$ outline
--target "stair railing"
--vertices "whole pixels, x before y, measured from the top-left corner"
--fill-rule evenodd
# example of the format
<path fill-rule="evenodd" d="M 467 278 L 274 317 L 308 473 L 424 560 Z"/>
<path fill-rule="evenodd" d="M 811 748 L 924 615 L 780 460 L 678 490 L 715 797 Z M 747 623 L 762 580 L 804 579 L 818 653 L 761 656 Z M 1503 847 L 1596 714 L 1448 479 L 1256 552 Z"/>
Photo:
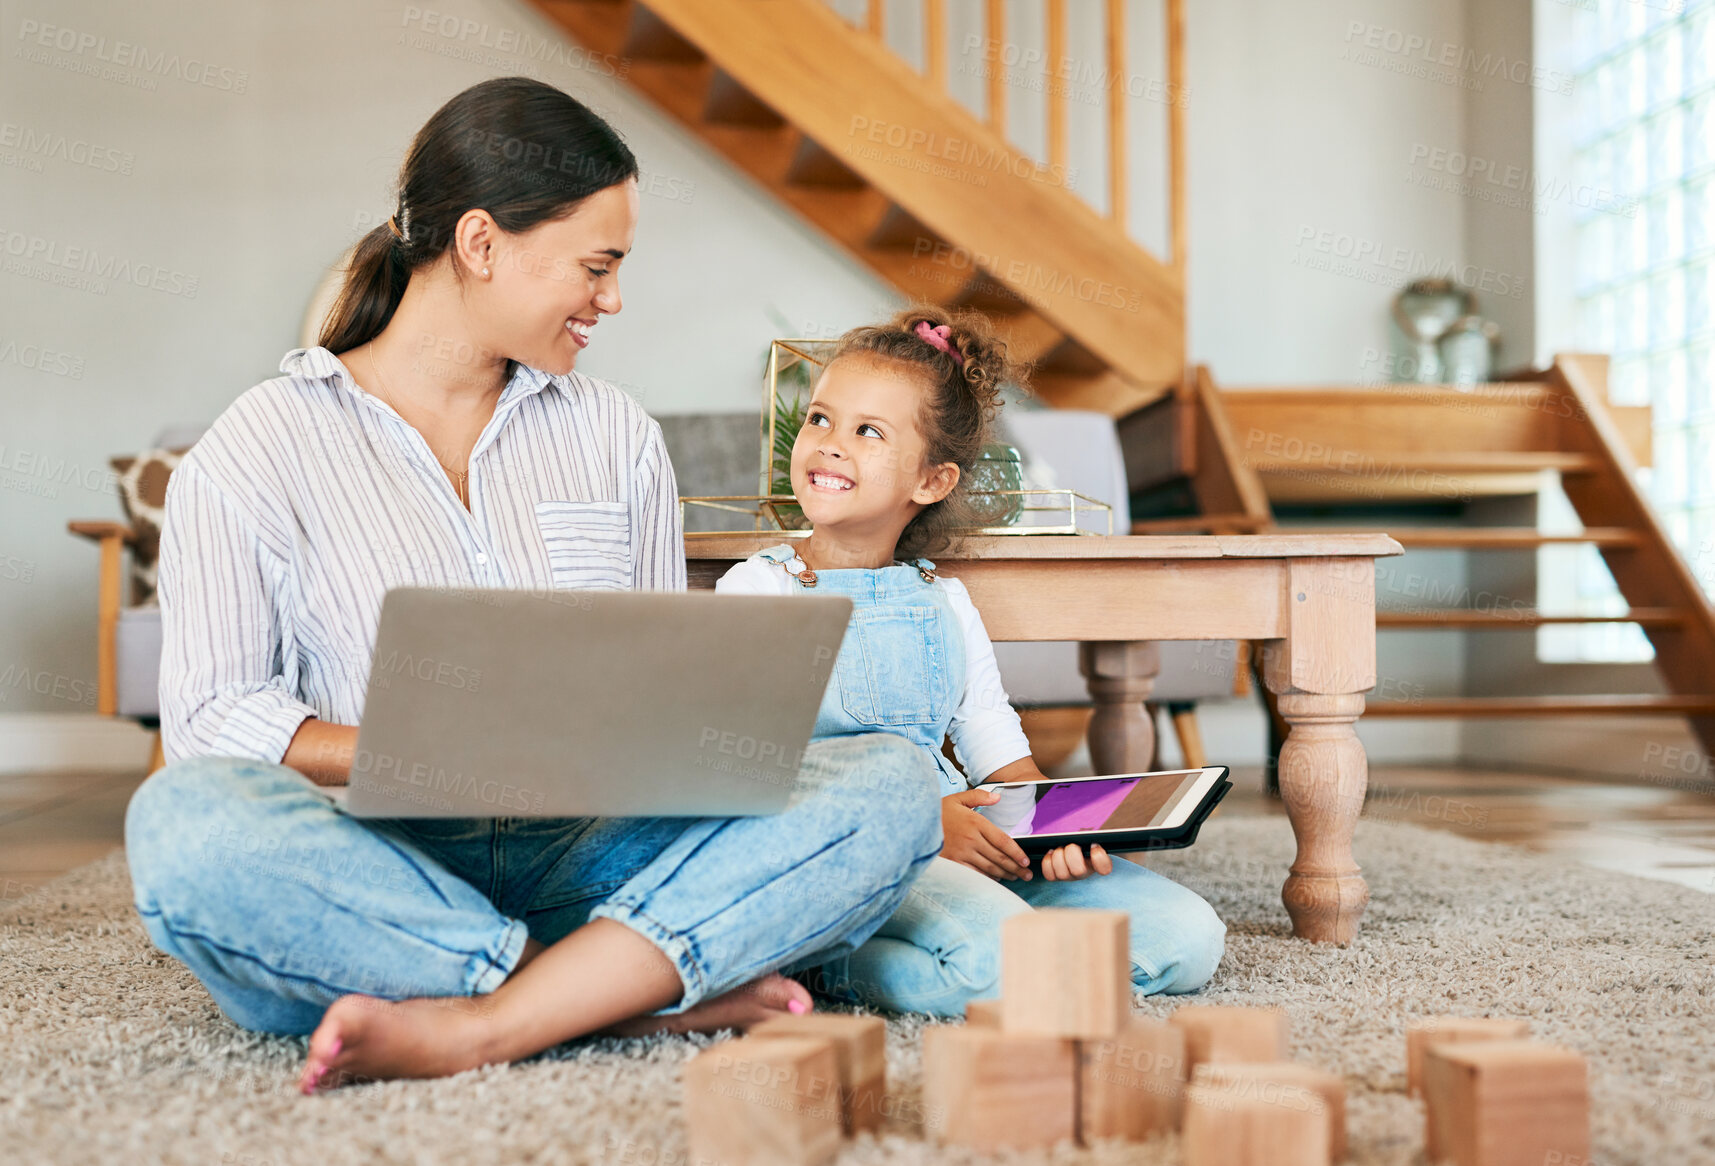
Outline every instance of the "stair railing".
<path fill-rule="evenodd" d="M 1105 90 L 1107 172 L 1109 177 L 1108 219 L 1122 232 L 1126 231 L 1130 162 L 1127 138 L 1126 0 L 1103 0 L 1105 16 L 1102 84 Z M 1186 257 L 1185 123 L 1184 102 L 1184 0 L 1165 0 L 1167 73 L 1167 139 L 1169 262 L 1183 281 Z M 1039 165 L 1064 174 L 1068 164 L 1067 69 L 1067 0 L 1043 0 L 1045 43 L 1041 58 L 1043 89 L 1046 96 L 1046 159 L 1037 159 Z M 1012 78 L 1006 60 L 1006 0 L 986 0 L 984 20 L 987 38 L 997 55 L 986 77 L 987 122 L 1004 137 L 1008 136 L 1008 86 Z M 947 83 L 947 16 L 945 0 L 922 0 L 924 78 L 939 91 L 945 92 Z M 868 0 L 862 29 L 886 44 L 886 0 Z"/>

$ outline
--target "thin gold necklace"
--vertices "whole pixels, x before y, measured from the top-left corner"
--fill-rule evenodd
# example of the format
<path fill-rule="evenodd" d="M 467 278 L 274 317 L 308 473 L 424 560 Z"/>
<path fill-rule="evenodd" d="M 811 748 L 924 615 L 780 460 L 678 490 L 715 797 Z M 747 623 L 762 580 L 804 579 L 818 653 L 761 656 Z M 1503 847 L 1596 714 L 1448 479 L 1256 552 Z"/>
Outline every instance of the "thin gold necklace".
<path fill-rule="evenodd" d="M 452 477 L 456 495 L 464 507 L 469 508 L 468 489 L 468 470 L 464 472 L 454 470 L 441 460 L 431 446 L 431 454 L 444 471 Z M 378 386 L 382 388 L 382 400 L 403 419 L 402 413 L 397 407 L 386 384 L 380 365 L 371 347 L 368 358 L 372 368 L 376 373 Z"/>

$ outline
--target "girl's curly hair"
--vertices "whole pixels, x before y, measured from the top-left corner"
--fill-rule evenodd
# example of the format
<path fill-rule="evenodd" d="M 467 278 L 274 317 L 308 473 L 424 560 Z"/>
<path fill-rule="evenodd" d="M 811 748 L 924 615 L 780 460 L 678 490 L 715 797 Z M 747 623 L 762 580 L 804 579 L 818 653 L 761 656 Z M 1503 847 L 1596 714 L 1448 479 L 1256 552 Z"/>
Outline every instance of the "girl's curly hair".
<path fill-rule="evenodd" d="M 973 514 L 967 494 L 982 447 L 990 440 L 992 421 L 999 408 L 1002 385 L 1009 383 L 1025 384 L 1029 368 L 1010 359 L 1005 342 L 997 337 L 987 317 L 975 310 L 949 310 L 933 305 L 915 304 L 897 313 L 886 323 L 855 328 L 843 334 L 827 364 L 859 355 L 908 368 L 921 374 L 928 388 L 918 422 L 926 444 L 925 466 L 954 463 L 961 469 L 958 483 L 948 496 L 918 512 L 901 534 L 895 555 L 908 560 L 944 548 L 951 528 L 972 524 Z M 926 321 L 930 328 L 947 326 L 949 346 L 963 358 L 962 362 L 918 334 L 918 324 Z"/>

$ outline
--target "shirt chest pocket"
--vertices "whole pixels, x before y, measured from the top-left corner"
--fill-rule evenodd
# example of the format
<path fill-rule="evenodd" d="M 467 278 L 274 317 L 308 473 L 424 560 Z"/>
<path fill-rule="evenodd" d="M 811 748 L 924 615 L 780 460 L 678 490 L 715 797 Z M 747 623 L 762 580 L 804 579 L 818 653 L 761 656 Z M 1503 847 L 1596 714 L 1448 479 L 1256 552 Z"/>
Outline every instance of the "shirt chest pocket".
<path fill-rule="evenodd" d="M 633 583 L 629 504 L 623 501 L 540 501 L 534 506 L 538 525 L 546 550 L 555 589 L 603 590 L 630 590 Z"/>
<path fill-rule="evenodd" d="M 836 666 L 840 697 L 847 716 L 860 723 L 876 727 L 933 724 L 952 712 L 943 686 L 946 672 L 943 646 L 934 614 L 923 610 L 860 610 L 854 611 Z"/>

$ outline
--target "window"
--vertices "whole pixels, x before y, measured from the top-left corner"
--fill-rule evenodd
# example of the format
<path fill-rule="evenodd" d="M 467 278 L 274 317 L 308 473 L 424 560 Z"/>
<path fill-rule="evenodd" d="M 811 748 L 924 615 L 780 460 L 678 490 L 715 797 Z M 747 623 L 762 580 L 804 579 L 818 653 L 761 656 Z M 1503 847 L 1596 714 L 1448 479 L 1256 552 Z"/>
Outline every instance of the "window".
<path fill-rule="evenodd" d="M 1612 358 L 1609 394 L 1616 404 L 1650 404 L 1653 412 L 1653 465 L 1642 473 L 1642 486 L 1705 589 L 1715 592 L 1715 0 L 1541 0 L 1536 6 L 1538 55 L 1574 76 L 1571 95 L 1538 95 L 1538 179 L 1541 189 L 1564 188 L 1538 220 L 1539 287 L 1550 302 L 1540 306 L 1542 349 L 1608 352 Z M 1544 548 L 1538 565 L 1543 611 L 1609 615 L 1626 607 L 1593 547 Z M 1537 645 L 1542 660 L 1649 660 L 1653 654 L 1642 632 L 1631 624 L 1542 627 Z M 1563 497 L 1550 490 L 1542 508 L 1544 530 L 1575 522 Z"/>

